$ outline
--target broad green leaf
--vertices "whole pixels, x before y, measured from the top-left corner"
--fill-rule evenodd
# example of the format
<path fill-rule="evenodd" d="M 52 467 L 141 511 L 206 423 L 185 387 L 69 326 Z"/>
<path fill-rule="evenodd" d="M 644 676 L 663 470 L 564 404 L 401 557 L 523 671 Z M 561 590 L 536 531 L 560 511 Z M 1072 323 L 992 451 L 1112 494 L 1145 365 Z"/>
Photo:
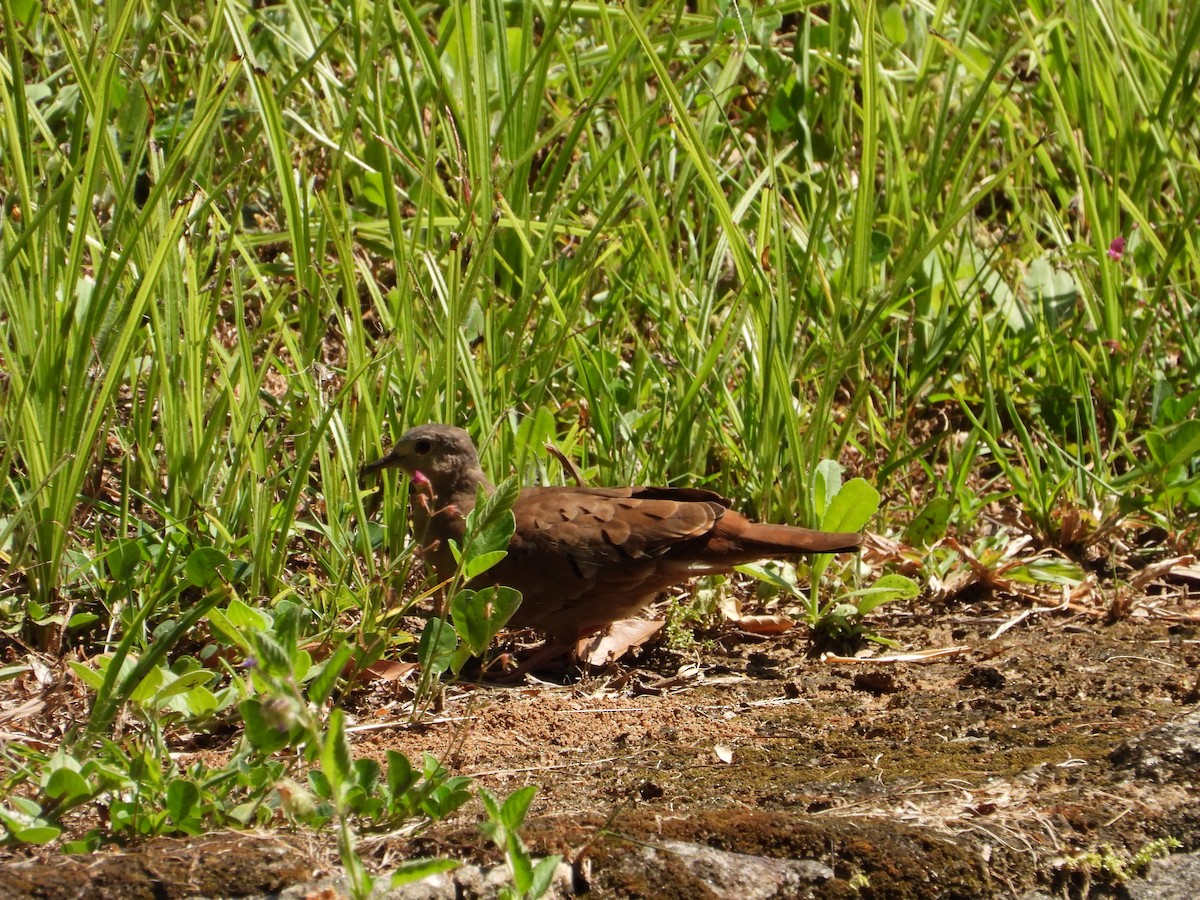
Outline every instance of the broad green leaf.
<path fill-rule="evenodd" d="M 322 704 L 329 698 L 345 665 L 350 661 L 355 649 L 353 642 L 347 640 L 339 643 L 334 651 L 322 665 L 317 673 L 312 679 L 308 687 L 308 699 L 313 703 Z"/>
<path fill-rule="evenodd" d="M 175 779 L 168 785 L 166 803 L 167 811 L 172 821 L 176 823 L 182 823 L 196 815 L 198 810 L 200 795 L 199 789 L 192 781 L 185 779 Z"/>
<path fill-rule="evenodd" d="M 374 760 L 368 757 L 360 757 L 353 760 L 354 782 L 367 794 L 373 793 L 377 785 L 381 772 L 379 764 Z"/>
<path fill-rule="evenodd" d="M 289 728 L 277 728 L 274 723 L 269 724 L 262 710 L 262 701 L 257 698 L 250 698 L 237 705 L 245 726 L 245 736 L 250 745 L 261 754 L 268 755 L 288 746 L 292 742 Z"/>
<path fill-rule="evenodd" d="M 1164 472 L 1182 465 L 1190 465 L 1195 458 L 1200 455 L 1200 420 L 1190 418 L 1174 428 L 1165 431 L 1155 430 L 1148 432 L 1146 436 L 1146 445 L 1154 460 Z"/>
<path fill-rule="evenodd" d="M 496 550 L 473 555 L 464 568 L 463 581 L 468 583 L 478 575 L 492 568 L 507 556 L 507 550 Z"/>
<path fill-rule="evenodd" d="M 443 872 L 447 872 L 459 867 L 460 863 L 454 860 L 435 858 L 419 858 L 404 862 L 387 876 L 388 883 L 391 888 L 395 888 L 418 881 Z"/>
<path fill-rule="evenodd" d="M 893 44 L 902 45 L 907 41 L 908 32 L 901 6 L 896 2 L 885 7 L 881 16 L 880 23 L 884 34 Z"/>
<path fill-rule="evenodd" d="M 172 697 L 189 692 L 194 686 L 207 684 L 216 677 L 216 673 L 212 671 L 200 670 L 195 670 L 173 678 L 168 678 L 164 671 L 164 684 L 155 695 L 155 699 L 160 703 Z"/>
<path fill-rule="evenodd" d="M 113 580 L 120 583 L 131 581 L 138 569 L 147 558 L 141 541 L 124 538 L 119 538 L 111 543 L 104 557 L 105 564 Z"/>
<path fill-rule="evenodd" d="M 500 817 L 504 826 L 511 831 L 517 831 L 522 827 L 529 807 L 537 791 L 537 785 L 529 785 L 516 791 L 506 799 L 500 811 Z"/>
<path fill-rule="evenodd" d="M 901 599 L 913 599 L 921 592 L 916 582 L 904 576 L 895 573 L 882 576 L 871 586 L 854 593 L 861 598 L 857 603 L 858 614 L 865 615 L 885 603 Z"/>
<path fill-rule="evenodd" d="M 520 605 L 522 595 L 514 589 L 504 586 L 490 586 L 479 590 L 463 589 L 452 599 L 451 614 L 455 629 L 474 655 L 482 655 L 499 630 L 507 623 Z"/>
<path fill-rule="evenodd" d="M 78 677 L 90 688 L 94 691 L 98 691 L 103 687 L 104 681 L 104 677 L 102 673 L 82 663 L 69 659 L 68 664 Z"/>
<path fill-rule="evenodd" d="M 32 671 L 32 667 L 25 665 L 18 665 L 0 668 L 0 681 L 6 680 L 23 674 Z"/>
<path fill-rule="evenodd" d="M 329 781 L 336 806 L 343 801 L 349 788 L 353 785 L 353 772 L 352 755 L 344 729 L 344 712 L 339 708 L 334 708 L 329 717 L 321 750 L 321 770 Z"/>
<path fill-rule="evenodd" d="M 28 23 L 34 15 L 35 10 L 40 10 L 41 4 L 36 0 L 13 0 L 11 8 L 15 19 L 22 24 Z"/>
<path fill-rule="evenodd" d="M 13 838 L 22 843 L 39 845 L 49 843 L 57 839 L 62 833 L 62 829 L 56 826 L 45 824 L 26 826 L 8 821 L 4 816 L 0 814 L 0 820 L 5 824 Z"/>
<path fill-rule="evenodd" d="M 258 631 L 266 631 L 272 628 L 271 618 L 261 610 L 250 606 L 236 597 L 229 601 L 224 612 L 227 620 L 235 629 L 244 629 Z"/>
<path fill-rule="evenodd" d="M 202 719 L 214 713 L 221 704 L 216 695 L 205 686 L 199 685 L 193 687 L 181 696 L 172 699 L 171 707 L 194 719 Z"/>
<path fill-rule="evenodd" d="M 444 673 L 449 666 L 457 641 L 455 630 L 449 622 L 437 617 L 431 617 L 426 623 L 418 644 L 418 660 L 423 667 L 436 674 Z"/>
<path fill-rule="evenodd" d="M 549 889 L 558 866 L 562 859 L 561 855 L 556 854 L 546 857 L 539 861 L 534 868 L 528 885 L 526 889 L 526 897 L 540 897 L 546 894 Z"/>
<path fill-rule="evenodd" d="M 735 571 L 749 576 L 764 584 L 770 585 L 784 592 L 793 594 L 797 592 L 796 584 L 786 578 L 773 566 L 756 563 L 739 565 L 735 567 Z M 788 563 L 785 571 L 794 578 L 795 576 L 794 568 Z"/>
<path fill-rule="evenodd" d="M 206 617 L 218 637 L 248 654 L 250 650 L 249 640 L 243 630 L 233 623 L 223 610 L 213 607 L 207 612 Z"/>
<path fill-rule="evenodd" d="M 1048 325 L 1054 328 L 1058 327 L 1074 312 L 1079 292 L 1078 286 L 1069 271 L 1055 268 L 1047 258 L 1042 257 L 1031 261 L 1024 280 L 1024 287 L 1029 295 L 1040 302 L 1043 315 Z"/>
<path fill-rule="evenodd" d="M 498 798 L 491 791 L 484 787 L 480 786 L 478 790 L 480 800 L 489 819 L 498 825 L 502 824 L 501 808 L 501 804 Z"/>
<path fill-rule="evenodd" d="M 1081 584 L 1086 577 L 1082 567 L 1072 561 L 1057 559 L 1036 559 L 1028 563 L 1006 570 L 1005 575 L 1012 580 L 1027 583 L 1045 583 L 1072 586 Z"/>
<path fill-rule="evenodd" d="M 841 488 L 841 479 L 844 468 L 835 460 L 827 459 L 821 461 L 816 468 L 812 483 L 812 494 L 813 508 L 818 522 L 828 530 L 834 530 L 825 521 L 825 517 L 832 500 L 839 492 Z"/>
<path fill-rule="evenodd" d="M 185 575 L 191 584 L 200 588 L 212 588 L 221 584 L 227 579 L 232 568 L 229 558 L 219 550 L 213 547 L 201 547 L 189 554 L 185 566 Z"/>
<path fill-rule="evenodd" d="M 165 671 L 157 666 L 149 670 L 129 695 L 131 701 L 144 705 L 149 703 L 163 687 L 166 681 Z M 122 682 L 127 677 L 123 675 Z"/>
<path fill-rule="evenodd" d="M 839 532 L 854 532 L 862 530 L 879 509 L 881 496 L 877 490 L 862 478 L 854 478 L 845 484 L 832 499 L 824 515 L 820 519 L 823 530 Z"/>
<path fill-rule="evenodd" d="M 505 847 L 506 857 L 515 886 L 522 897 L 528 896 L 532 882 L 532 863 L 517 831 L 509 829 L 506 833 Z"/>
<path fill-rule="evenodd" d="M 419 780 L 419 776 L 414 770 L 408 757 L 399 751 L 389 749 L 386 753 L 386 771 L 388 787 L 391 796 L 394 800 L 402 798 Z"/>
<path fill-rule="evenodd" d="M 80 773 L 70 768 L 57 768 L 51 773 L 44 786 L 44 791 L 48 796 L 63 801 L 63 805 L 74 805 L 78 800 L 92 795 L 92 789 Z"/>
<path fill-rule="evenodd" d="M 939 496 L 933 498 L 923 507 L 909 524 L 904 534 L 905 542 L 914 547 L 921 548 L 928 548 L 942 538 L 945 534 L 953 504 L 949 497 Z"/>
<path fill-rule="evenodd" d="M 482 515 L 478 506 L 468 515 L 466 527 L 466 539 L 470 540 L 469 550 L 472 558 L 486 554 L 506 551 L 515 529 L 515 518 L 510 509 L 492 509 L 489 516 L 485 510 Z"/>

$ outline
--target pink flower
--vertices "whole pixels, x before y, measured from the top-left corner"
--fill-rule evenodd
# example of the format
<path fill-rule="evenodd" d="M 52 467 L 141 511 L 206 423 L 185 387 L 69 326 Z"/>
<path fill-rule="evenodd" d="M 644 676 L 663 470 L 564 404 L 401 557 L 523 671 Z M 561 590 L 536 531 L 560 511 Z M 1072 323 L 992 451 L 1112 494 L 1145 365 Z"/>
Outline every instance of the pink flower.
<path fill-rule="evenodd" d="M 1111 241 L 1107 253 L 1108 257 L 1113 260 L 1116 261 L 1121 259 L 1125 250 L 1126 244 L 1126 239 L 1122 236 L 1118 236 Z"/>

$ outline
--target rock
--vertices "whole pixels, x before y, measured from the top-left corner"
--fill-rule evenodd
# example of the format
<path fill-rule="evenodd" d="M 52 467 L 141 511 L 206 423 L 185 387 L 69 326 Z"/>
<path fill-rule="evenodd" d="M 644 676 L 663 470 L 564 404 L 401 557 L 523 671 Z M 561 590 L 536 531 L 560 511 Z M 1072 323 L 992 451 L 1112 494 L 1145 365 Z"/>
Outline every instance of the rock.
<path fill-rule="evenodd" d="M 709 886 L 717 896 L 736 897 L 746 900 L 784 896 L 804 896 L 802 891 L 832 879 L 835 874 L 828 866 L 815 861 L 778 859 L 719 850 L 705 845 L 680 841 L 663 841 L 643 848 L 642 853 L 647 862 L 657 862 L 656 857 L 667 854 L 672 856 L 676 865 L 682 864 L 692 875 Z"/>
<path fill-rule="evenodd" d="M 1145 877 L 1131 880 L 1124 885 L 1128 897 L 1134 900 L 1192 900 L 1196 897 L 1200 880 L 1200 853 L 1172 855 L 1152 862 Z"/>
<path fill-rule="evenodd" d="M 1196 710 L 1176 720 L 1151 729 L 1128 740 L 1111 752 L 1109 759 L 1117 769 L 1131 769 L 1137 777 L 1161 784 L 1170 781 L 1195 779 L 1200 766 L 1200 710 Z"/>

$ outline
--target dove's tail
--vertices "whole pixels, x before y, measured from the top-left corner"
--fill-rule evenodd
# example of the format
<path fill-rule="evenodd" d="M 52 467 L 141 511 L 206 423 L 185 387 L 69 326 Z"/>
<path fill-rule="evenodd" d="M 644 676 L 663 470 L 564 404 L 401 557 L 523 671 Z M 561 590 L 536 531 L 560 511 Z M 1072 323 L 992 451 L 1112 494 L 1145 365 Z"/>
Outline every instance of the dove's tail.
<path fill-rule="evenodd" d="M 748 550 L 761 548 L 763 558 L 801 553 L 833 553 L 856 550 L 862 542 L 862 535 L 857 533 L 826 532 L 794 526 L 750 522 L 738 537 L 740 543 Z"/>

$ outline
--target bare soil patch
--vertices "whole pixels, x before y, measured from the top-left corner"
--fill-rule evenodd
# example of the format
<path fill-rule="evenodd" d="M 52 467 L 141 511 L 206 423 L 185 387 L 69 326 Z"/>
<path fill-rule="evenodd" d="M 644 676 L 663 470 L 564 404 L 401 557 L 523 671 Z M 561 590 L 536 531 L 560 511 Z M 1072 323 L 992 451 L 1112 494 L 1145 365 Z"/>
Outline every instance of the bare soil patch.
<path fill-rule="evenodd" d="M 536 854 L 562 853 L 574 869 L 558 890 L 604 897 L 734 896 L 737 889 L 722 882 L 721 860 L 809 861 L 823 867 L 807 882 L 790 869 L 766 896 L 861 897 L 956 897 L 1031 896 L 1035 888 L 1061 896 L 1126 895 L 1101 873 L 1068 862 L 1082 851 L 1107 846 L 1127 859 L 1153 839 L 1175 838 L 1186 852 L 1200 848 L 1200 800 L 1195 792 L 1200 751 L 1196 735 L 1200 642 L 1184 627 L 1142 617 L 1106 627 L 1089 618 L 1058 613 L 1034 615 L 992 640 L 999 618 L 956 617 L 952 611 L 934 618 L 893 622 L 885 631 L 913 649 L 966 644 L 965 654 L 922 664 L 825 663 L 806 654 L 807 640 L 799 633 L 761 641 L 727 634 L 717 645 L 687 656 L 660 648 L 613 672 L 564 685 L 448 687 L 440 710 L 418 726 L 396 724 L 380 687 L 357 697 L 355 755 L 379 756 L 396 748 L 415 758 L 430 751 L 448 767 L 503 795 L 529 783 L 540 787 L 525 838 Z M 411 855 L 447 855 L 488 867 L 501 860 L 474 828 L 482 813 L 475 805 L 415 836 L 365 837 L 361 849 L 381 869 Z M 57 877 L 65 863 L 48 856 L 12 861 L 0 870 L 0 896 L 57 897 L 40 879 Z M 333 840 L 282 832 L 262 839 L 307 861 L 307 870 L 287 854 L 287 877 L 300 881 L 334 869 Z M 154 896 L 236 896 L 232 875 L 224 892 L 195 876 L 195 869 L 162 867 Z M 280 853 L 246 839 L 240 849 L 278 872 Z M 72 896 L 114 897 L 99 873 Z M 681 850 L 690 846 L 725 855 L 714 861 Z M 181 856 L 181 841 L 162 842 L 165 855 Z"/>

